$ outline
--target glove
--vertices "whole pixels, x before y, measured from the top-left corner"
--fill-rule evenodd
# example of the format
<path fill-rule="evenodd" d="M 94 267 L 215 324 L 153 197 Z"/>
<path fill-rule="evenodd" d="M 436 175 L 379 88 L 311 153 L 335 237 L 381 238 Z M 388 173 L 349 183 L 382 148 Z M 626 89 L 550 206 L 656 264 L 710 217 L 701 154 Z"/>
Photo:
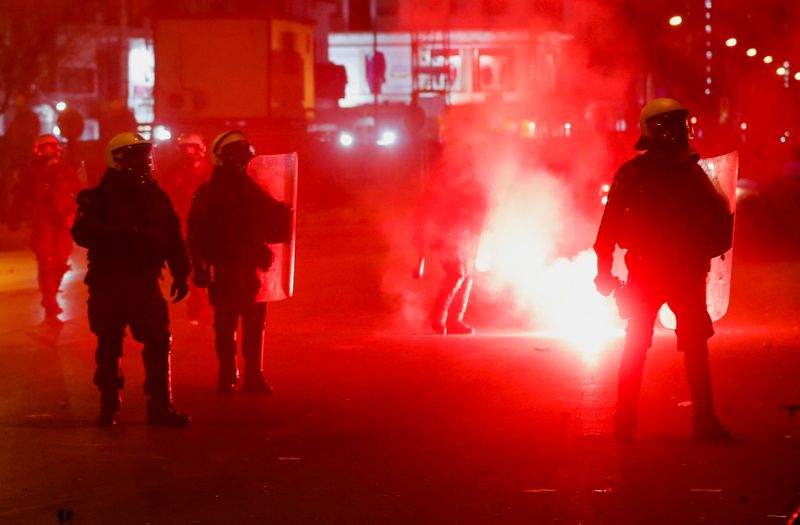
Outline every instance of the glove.
<path fill-rule="evenodd" d="M 199 265 L 195 265 L 193 273 L 193 283 L 199 288 L 205 288 L 209 287 L 211 279 L 210 271 L 208 267 L 202 264 L 197 264 Z"/>
<path fill-rule="evenodd" d="M 173 281 L 170 292 L 170 296 L 173 298 L 172 302 L 173 304 L 178 302 L 185 298 L 189 291 L 189 287 L 187 281 L 183 280 L 184 281 Z"/>
<path fill-rule="evenodd" d="M 598 274 L 595 278 L 594 281 L 597 291 L 603 296 L 608 296 L 615 290 L 621 287 L 622 283 L 619 279 L 609 272 L 598 272 Z"/>

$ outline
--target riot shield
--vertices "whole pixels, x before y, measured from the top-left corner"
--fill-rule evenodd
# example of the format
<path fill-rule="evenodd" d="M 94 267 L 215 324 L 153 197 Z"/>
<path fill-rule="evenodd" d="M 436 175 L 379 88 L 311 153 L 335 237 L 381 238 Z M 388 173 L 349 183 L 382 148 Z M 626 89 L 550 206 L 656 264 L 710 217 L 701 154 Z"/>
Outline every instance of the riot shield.
<path fill-rule="evenodd" d="M 264 272 L 259 271 L 261 282 L 261 288 L 255 301 L 277 301 L 289 298 L 293 295 L 294 273 L 297 188 L 297 153 L 274 155 L 262 155 L 253 158 L 248 165 L 247 170 L 248 175 L 262 188 L 275 199 L 282 202 L 292 210 L 290 242 L 286 243 L 270 244 L 269 247 L 274 255 L 274 260 L 268 271 Z"/>
<path fill-rule="evenodd" d="M 729 303 L 732 269 L 732 248 L 722 256 L 712 259 L 707 285 L 707 305 L 712 321 L 716 322 L 722 318 L 727 311 Z M 738 173 L 738 150 L 724 155 L 708 159 L 702 159 L 699 163 L 719 190 L 728 197 L 731 213 L 735 212 L 736 202 L 736 189 Z M 674 314 L 665 303 L 659 313 L 659 320 L 664 327 L 671 329 L 676 328 L 676 320 Z"/>

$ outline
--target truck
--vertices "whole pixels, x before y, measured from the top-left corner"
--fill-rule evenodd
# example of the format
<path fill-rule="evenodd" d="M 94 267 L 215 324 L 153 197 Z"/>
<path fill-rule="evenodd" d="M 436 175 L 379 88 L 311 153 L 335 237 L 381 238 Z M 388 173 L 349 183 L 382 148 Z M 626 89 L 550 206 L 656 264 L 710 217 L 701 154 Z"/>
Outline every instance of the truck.
<path fill-rule="evenodd" d="M 313 25 L 302 21 L 268 18 L 241 19 L 237 18 L 167 18 L 154 21 L 155 82 L 154 99 L 155 126 L 163 126 L 173 134 L 184 132 L 200 133 L 209 140 L 224 129 L 236 128 L 245 132 L 256 142 L 275 144 L 276 139 L 291 140 L 292 131 L 304 132 L 308 119 L 312 118 L 315 103 Z"/>

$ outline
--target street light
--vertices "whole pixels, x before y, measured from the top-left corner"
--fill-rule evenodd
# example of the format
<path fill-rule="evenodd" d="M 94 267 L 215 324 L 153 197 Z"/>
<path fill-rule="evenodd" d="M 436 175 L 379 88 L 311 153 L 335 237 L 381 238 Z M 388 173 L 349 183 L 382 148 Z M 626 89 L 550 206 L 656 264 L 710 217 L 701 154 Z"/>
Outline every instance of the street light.
<path fill-rule="evenodd" d="M 738 42 L 736 38 L 732 37 L 726 40 L 725 44 L 727 47 L 731 47 L 731 48 L 736 46 Z"/>
<path fill-rule="evenodd" d="M 766 64 L 769 64 L 773 62 L 773 57 L 770 55 L 768 55 L 763 58 L 763 62 Z"/>
<path fill-rule="evenodd" d="M 757 55 L 757 50 L 754 48 L 750 48 L 746 51 L 746 55 L 749 57 L 753 57 Z"/>
<path fill-rule="evenodd" d="M 682 17 L 679 15 L 673 15 L 669 20 L 669 25 L 675 27 L 676 27 L 682 24 Z"/>

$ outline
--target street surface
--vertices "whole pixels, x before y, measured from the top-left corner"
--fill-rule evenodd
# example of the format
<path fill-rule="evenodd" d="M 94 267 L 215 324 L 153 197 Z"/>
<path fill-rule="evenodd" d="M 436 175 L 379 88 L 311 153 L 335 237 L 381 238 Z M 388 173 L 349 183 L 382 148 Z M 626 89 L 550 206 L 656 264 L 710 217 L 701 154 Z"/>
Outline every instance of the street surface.
<path fill-rule="evenodd" d="M 269 307 L 265 367 L 275 394 L 219 396 L 215 393 L 216 365 L 208 319 L 195 326 L 187 321 L 185 304 L 172 305 L 175 405 L 194 419 L 187 430 L 146 426 L 140 346 L 126 339 L 124 407 L 119 428 L 97 428 L 98 394 L 92 383 L 94 339 L 86 324 L 83 250 L 76 248 L 61 298 L 66 311 L 61 326 L 41 322 L 34 258 L 25 248 L 24 235 L 3 232 L 0 277 L 0 524 L 57 524 L 59 509 L 74 512 L 71 522 L 79 525 L 176 524 L 665 524 L 781 525 L 800 504 L 800 416 L 778 407 L 800 404 L 800 264 L 789 256 L 735 261 L 732 305 L 710 344 L 719 415 L 737 439 L 725 445 L 700 445 L 690 439 L 688 392 L 672 332 L 658 331 L 645 371 L 640 427 L 635 445 L 616 446 L 610 433 L 620 341 L 613 341 L 593 362 L 564 342 L 536 332 L 521 332 L 492 321 L 496 306 L 482 299 L 479 282 L 470 317 L 479 334 L 472 337 L 432 336 L 423 322 L 398 321 L 399 301 L 386 291 L 383 267 L 391 258 L 376 217 L 352 202 L 324 209 L 309 193 L 300 217 L 295 298 Z M 435 280 L 413 281 L 410 276 L 413 252 L 392 286 L 435 288 Z"/>

